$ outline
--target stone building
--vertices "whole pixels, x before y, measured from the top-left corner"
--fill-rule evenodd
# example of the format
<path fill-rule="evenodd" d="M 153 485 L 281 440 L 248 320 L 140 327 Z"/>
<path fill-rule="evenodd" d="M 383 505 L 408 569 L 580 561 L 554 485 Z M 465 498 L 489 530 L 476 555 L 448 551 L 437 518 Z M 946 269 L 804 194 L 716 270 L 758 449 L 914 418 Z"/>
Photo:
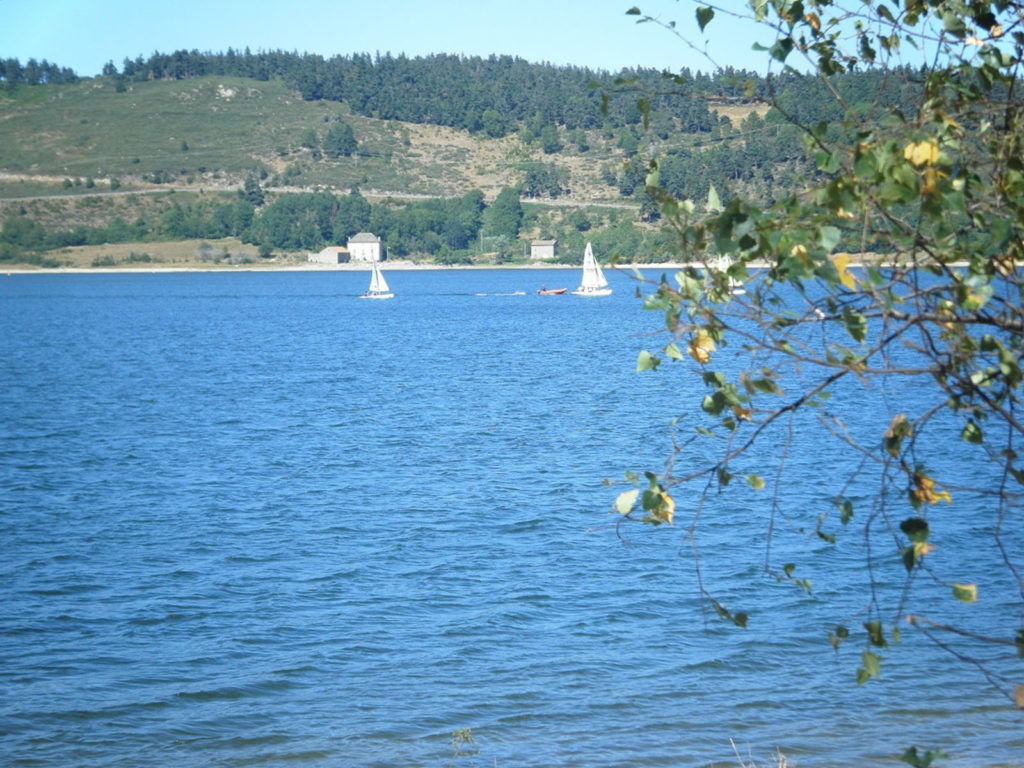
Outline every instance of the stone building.
<path fill-rule="evenodd" d="M 535 240 L 531 242 L 530 258 L 534 261 L 554 259 L 557 240 L 553 239 L 547 240 Z"/>
<path fill-rule="evenodd" d="M 350 252 L 347 248 L 340 246 L 328 246 L 318 253 L 308 255 L 308 259 L 310 263 L 332 265 L 336 265 L 349 262 L 351 258 Z"/>
<path fill-rule="evenodd" d="M 377 262 L 383 260 L 382 251 L 381 238 L 376 236 L 371 233 L 362 232 L 357 234 L 348 240 L 348 250 L 351 256 L 352 261 L 357 262 Z"/>

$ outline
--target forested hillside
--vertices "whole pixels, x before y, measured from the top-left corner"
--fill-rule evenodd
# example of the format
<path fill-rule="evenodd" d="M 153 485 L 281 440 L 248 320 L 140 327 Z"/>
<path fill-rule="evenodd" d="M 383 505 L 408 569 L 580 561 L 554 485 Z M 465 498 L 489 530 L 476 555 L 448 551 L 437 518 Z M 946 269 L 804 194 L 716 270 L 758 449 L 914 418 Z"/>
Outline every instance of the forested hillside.
<path fill-rule="evenodd" d="M 816 79 L 790 74 L 770 79 L 728 69 L 714 74 L 641 70 L 614 73 L 531 63 L 511 57 L 353 55 L 337 57 L 230 50 L 217 54 L 181 51 L 107 64 L 101 77 L 83 79 L 49 62 L 0 60 L 0 255 L 9 262 L 38 257 L 42 252 L 87 242 L 238 236 L 262 252 L 311 250 L 369 226 L 380 232 L 395 254 L 461 260 L 483 257 L 513 258 L 524 236 L 595 236 L 594 222 L 615 219 L 622 256 L 649 258 L 658 214 L 643 193 L 647 161 L 658 159 L 661 185 L 677 196 L 704 201 L 712 184 L 724 201 L 740 192 L 769 203 L 815 171 L 804 137 L 789 121 L 828 126 L 837 108 Z M 835 86 L 869 121 L 912 109 L 918 89 L 913 72 L 889 73 L 883 89 L 879 73 L 868 71 L 837 76 Z M 488 231 L 485 212 L 504 189 L 522 198 L 586 205 L 620 205 L 635 218 L 628 235 L 618 215 L 573 217 L 568 208 L 526 217 L 527 230 Z M 199 191 L 200 197 L 133 203 L 130 216 L 99 193 L 171 190 Z M 371 212 L 340 227 L 335 224 L 355 194 Z M 40 203 L 26 198 L 56 195 L 73 201 Z M 415 195 L 449 199 L 408 203 Z"/>

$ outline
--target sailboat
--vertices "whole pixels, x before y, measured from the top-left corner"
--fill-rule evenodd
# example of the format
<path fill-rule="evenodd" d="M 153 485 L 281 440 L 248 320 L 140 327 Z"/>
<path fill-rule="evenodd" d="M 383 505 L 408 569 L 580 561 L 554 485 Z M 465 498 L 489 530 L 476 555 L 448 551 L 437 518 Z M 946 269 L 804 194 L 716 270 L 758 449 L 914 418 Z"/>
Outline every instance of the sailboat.
<path fill-rule="evenodd" d="M 377 263 L 373 263 L 371 280 L 368 290 L 359 298 L 368 299 L 389 299 L 394 297 L 394 293 L 390 289 Z"/>
<path fill-rule="evenodd" d="M 718 272 L 726 272 L 733 265 L 733 260 L 728 254 L 718 254 L 711 259 L 707 265 L 709 269 Z M 720 213 L 723 209 L 720 198 L 715 187 L 712 183 L 709 188 L 706 210 L 710 215 Z M 732 276 L 728 276 L 728 290 L 731 295 L 741 295 L 746 293 L 742 282 Z"/>
<path fill-rule="evenodd" d="M 726 272 L 734 262 L 728 255 L 719 255 L 710 261 L 708 265 L 711 269 L 717 272 Z M 728 285 L 729 293 L 733 295 L 741 295 L 746 292 L 743 286 L 742 282 L 731 276 L 728 276 Z"/>
<path fill-rule="evenodd" d="M 574 295 L 590 297 L 607 296 L 611 294 L 612 290 L 608 285 L 602 271 L 593 254 L 590 242 L 588 242 L 585 250 L 582 280 L 580 286 L 572 292 Z"/>

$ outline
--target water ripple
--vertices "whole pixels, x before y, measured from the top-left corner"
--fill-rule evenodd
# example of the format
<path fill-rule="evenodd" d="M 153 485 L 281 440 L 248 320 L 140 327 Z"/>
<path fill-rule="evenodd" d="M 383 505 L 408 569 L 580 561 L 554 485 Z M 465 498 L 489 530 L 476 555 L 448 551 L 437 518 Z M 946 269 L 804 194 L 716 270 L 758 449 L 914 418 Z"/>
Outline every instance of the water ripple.
<path fill-rule="evenodd" d="M 499 271 L 396 274 L 394 306 L 365 308 L 361 275 L 348 274 L 17 276 L 0 283 L 0 527 L 4 600 L 0 602 L 0 722 L 6 762 L 24 765 L 444 765 L 452 760 L 451 732 L 471 728 L 481 766 L 635 766 L 735 764 L 729 739 L 762 760 L 777 746 L 800 765 L 892 765 L 907 733 L 927 731 L 963 765 L 1012 764 L 1021 751 L 1018 714 L 991 703 L 991 690 L 919 646 L 896 649 L 883 685 L 857 688 L 849 655 L 836 656 L 823 636 L 836 618 L 827 605 L 850 607 L 843 580 L 857 578 L 861 552 L 831 547 L 779 520 L 778 557 L 792 557 L 815 582 L 814 598 L 761 576 L 758 511 L 736 494 L 715 499 L 721 513 L 698 537 L 706 580 L 723 599 L 749 607 L 751 622 L 743 632 L 722 624 L 699 598 L 691 563 L 679 555 L 678 539 L 629 530 L 625 547 L 607 526 L 613 492 L 600 482 L 630 469 L 659 466 L 670 448 L 667 425 L 685 399 L 678 377 L 635 375 L 635 352 L 650 325 L 624 281 L 607 302 L 541 301 L 531 291 L 553 274 Z M 810 479 L 787 490 L 786 504 L 820 505 L 827 485 Z M 902 695 L 928 668 L 929 706 L 910 709 Z M 965 526 L 950 533 L 948 551 L 966 549 L 979 533 Z M 793 454 L 788 462 L 798 472 L 822 456 Z"/>

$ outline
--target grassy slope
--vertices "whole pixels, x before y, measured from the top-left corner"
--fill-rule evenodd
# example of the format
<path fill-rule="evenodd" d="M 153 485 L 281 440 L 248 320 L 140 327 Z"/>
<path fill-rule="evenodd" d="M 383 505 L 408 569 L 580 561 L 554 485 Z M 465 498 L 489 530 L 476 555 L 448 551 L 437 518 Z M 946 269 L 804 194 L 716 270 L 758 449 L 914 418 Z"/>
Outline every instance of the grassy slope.
<path fill-rule="evenodd" d="M 13 215 L 26 214 L 48 227 L 108 223 L 116 216 L 129 223 L 140 216 L 151 219 L 176 201 L 198 195 L 234 194 L 249 173 L 262 172 L 265 186 L 291 190 L 323 187 L 341 192 L 356 186 L 365 195 L 457 195 L 479 188 L 489 198 L 522 180 L 528 163 L 554 163 L 570 172 L 571 193 L 561 206 L 529 215 L 523 236 L 551 236 L 579 205 L 612 204 L 624 209 L 589 209 L 596 229 L 635 216 L 632 206 L 601 180 L 604 169 L 618 170 L 625 159 L 612 138 L 595 131 L 587 134 L 591 149 L 582 154 L 567 141 L 562 152 L 550 156 L 514 136 L 494 140 L 443 127 L 383 121 L 350 114 L 345 104 L 304 101 L 277 81 L 262 82 L 240 78 L 213 76 L 188 80 L 134 83 L 118 94 L 111 79 L 95 78 L 72 85 L 47 85 L 0 93 L 0 222 Z M 82 267 L 100 261 L 125 262 L 132 251 L 165 263 L 196 263 L 197 243 L 167 250 L 148 243 L 122 247 L 106 246 L 67 250 L 58 255 L 59 262 Z M 358 156 L 333 160 L 316 157 L 301 141 L 311 128 L 321 140 L 334 120 L 351 123 L 359 143 Z M 235 242 L 215 246 L 232 254 L 247 253 Z M 112 178 L 122 186 L 118 195 L 96 195 L 109 192 Z M 736 122 L 744 115 L 728 115 Z M 151 183 L 156 174 L 163 183 Z"/>
<path fill-rule="evenodd" d="M 523 163 L 554 160 L 572 171 L 573 196 L 581 200 L 616 201 L 616 192 L 599 181 L 602 167 L 622 162 L 621 154 L 595 132 L 591 140 L 593 149 L 582 154 L 569 147 L 557 156 L 546 156 L 537 148 L 527 148 L 517 138 L 487 139 L 447 128 L 387 122 L 349 114 L 346 106 L 333 102 L 305 102 L 277 81 L 264 82 L 228 77 L 213 76 L 188 80 L 134 83 L 118 94 L 111 81 L 98 77 L 75 85 L 20 88 L 12 94 L 0 93 L 0 198 L 66 191 L 60 185 L 64 178 L 94 179 L 98 190 L 106 189 L 106 180 L 112 177 L 133 188 L 145 188 L 143 177 L 158 172 L 176 185 L 235 186 L 253 169 L 264 169 L 278 185 L 297 187 L 324 186 L 344 190 L 356 185 L 365 191 L 442 195 L 457 195 L 478 187 L 489 196 L 521 180 Z M 361 147 L 357 158 L 317 159 L 301 145 L 303 133 L 311 129 L 322 139 L 337 118 L 350 122 Z"/>

